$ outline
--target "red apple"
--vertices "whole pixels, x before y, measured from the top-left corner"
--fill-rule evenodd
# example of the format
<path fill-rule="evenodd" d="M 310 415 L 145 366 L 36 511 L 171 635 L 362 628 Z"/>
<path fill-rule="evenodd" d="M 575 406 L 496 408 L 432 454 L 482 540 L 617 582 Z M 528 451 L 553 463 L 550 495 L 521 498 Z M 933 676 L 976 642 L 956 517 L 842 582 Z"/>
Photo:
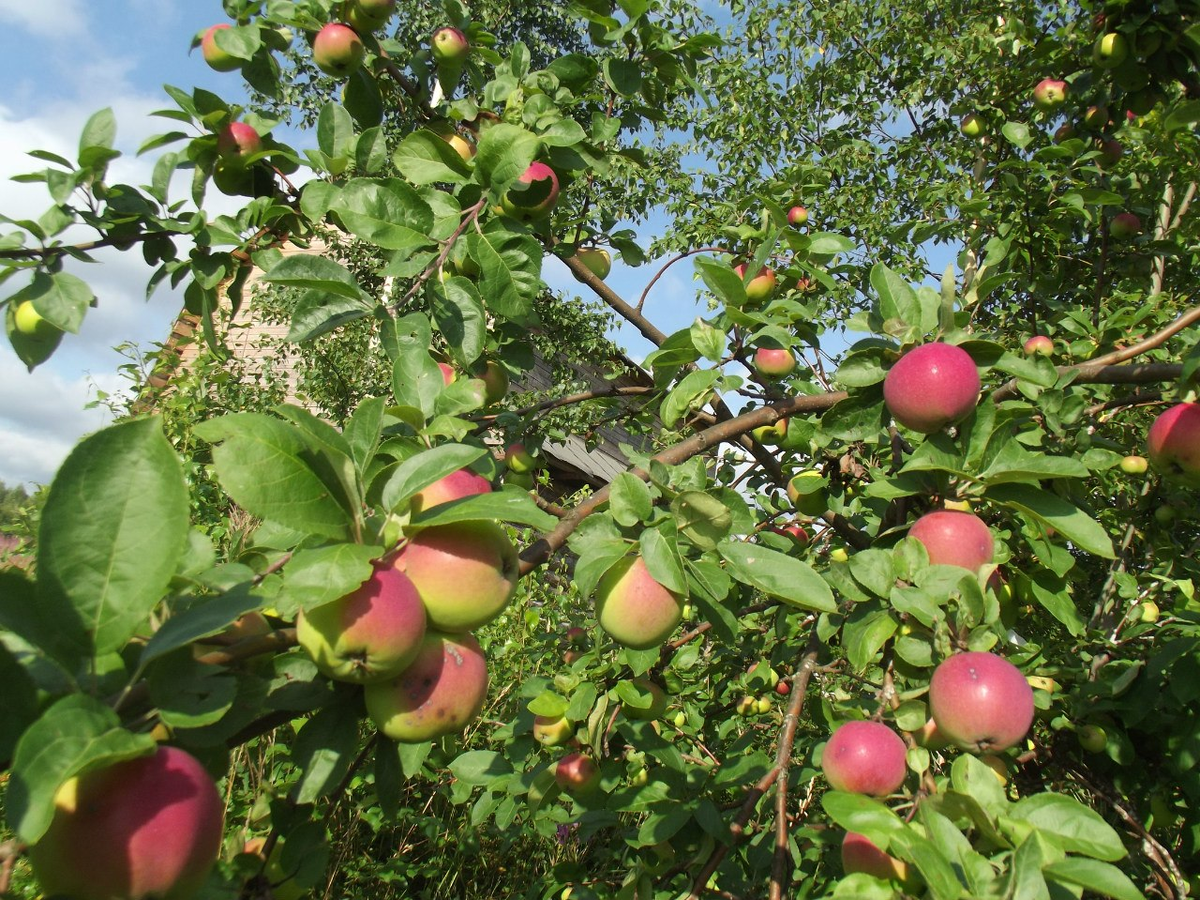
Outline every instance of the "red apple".
<path fill-rule="evenodd" d="M 1152 424 L 1147 435 L 1147 454 L 1151 464 L 1164 473 L 1194 487 L 1200 487 L 1200 403 L 1180 403 L 1160 414 Z"/>
<path fill-rule="evenodd" d="M 69 896 L 75 900 L 145 900 L 163 896 L 183 900 L 199 891 L 219 853 L 222 834 L 223 804 L 212 778 L 194 757 L 177 748 L 160 745 L 154 754 L 106 766 L 67 781 L 56 793 L 54 816 L 48 830 L 27 854 L 44 893 Z"/>
<path fill-rule="evenodd" d="M 829 783 L 834 789 L 880 797 L 885 797 L 897 791 L 903 784 L 906 774 L 906 747 L 903 740 L 888 726 L 875 721 L 849 721 L 837 728 L 826 745 L 822 758 L 822 768 Z"/>
<path fill-rule="evenodd" d="M 448 386 L 456 381 L 457 375 L 453 367 L 448 364 L 443 362 L 438 362 L 438 367 L 441 372 L 444 382 L 444 386 Z"/>
<path fill-rule="evenodd" d="M 965 652 L 949 657 L 935 669 L 929 688 L 930 709 L 939 731 L 961 747 L 975 751 L 1001 751 L 1014 745 L 1024 738 L 1032 724 L 1034 712 L 1033 690 L 1019 670 L 1003 658 L 987 652 Z"/>
<path fill-rule="evenodd" d="M 519 473 L 532 472 L 537 466 L 537 462 L 522 443 L 515 443 L 508 446 L 505 451 L 504 459 L 507 466 L 511 471 Z"/>
<path fill-rule="evenodd" d="M 347 25 L 340 23 L 331 23 L 324 26 L 317 34 L 313 42 L 313 60 L 319 69 L 329 75 L 337 77 L 347 77 L 360 67 L 365 57 L 365 46 L 357 33 Z"/>
<path fill-rule="evenodd" d="M 437 62 L 451 65 L 460 64 L 467 58 L 470 48 L 470 44 L 464 33 L 457 28 L 449 27 L 442 27 L 433 34 L 431 41 L 432 55 Z"/>
<path fill-rule="evenodd" d="M 761 347 L 756 350 L 753 359 L 753 365 L 757 372 L 765 376 L 774 377 L 783 377 L 794 371 L 797 364 L 796 358 L 789 349 Z"/>
<path fill-rule="evenodd" d="M 806 530 L 802 526 L 797 523 L 793 523 L 786 526 L 780 527 L 772 527 L 771 530 L 775 533 L 790 538 L 799 546 L 806 546 L 809 542 L 809 536 Z"/>
<path fill-rule="evenodd" d="M 200 44 L 202 57 L 211 68 L 220 72 L 230 72 L 238 69 L 242 66 L 243 61 L 231 55 L 217 45 L 215 38 L 216 32 L 232 27 L 227 23 L 221 23 L 210 27 L 205 31 Z"/>
<path fill-rule="evenodd" d="M 1109 123 L 1110 117 L 1110 113 L 1108 107 L 1103 105 L 1093 105 L 1088 107 L 1084 114 L 1084 123 L 1091 128 L 1099 130 L 1103 128 Z"/>
<path fill-rule="evenodd" d="M 468 521 L 422 529 L 411 537 L 395 561 L 395 567 L 410 578 L 424 603 L 431 627 L 450 632 L 462 632 L 476 628 L 494 619 L 508 604 L 515 592 L 519 566 L 516 550 L 503 527 L 491 521 Z"/>
<path fill-rule="evenodd" d="M 587 642 L 587 633 L 583 628 L 575 626 L 568 629 L 565 633 L 564 637 L 568 644 L 572 646 L 579 647 L 585 646 Z"/>
<path fill-rule="evenodd" d="M 1064 123 L 1055 131 L 1054 138 L 1055 143 L 1062 143 L 1075 137 L 1077 132 L 1076 127 L 1070 123 Z"/>
<path fill-rule="evenodd" d="M 764 266 L 759 271 L 745 286 L 746 299 L 752 302 L 759 302 L 769 298 L 774 292 L 776 285 L 776 277 L 774 271 L 768 267 Z M 735 272 L 744 282 L 747 268 L 746 263 L 740 263 L 733 268 Z"/>
<path fill-rule="evenodd" d="M 799 227 L 804 226 L 808 220 L 808 211 L 804 206 L 796 205 L 789 209 L 787 215 L 787 220 L 792 226 Z"/>
<path fill-rule="evenodd" d="M 247 123 L 239 122 L 234 122 L 225 126 L 218 135 L 217 142 L 217 151 L 220 156 L 229 161 L 244 162 L 249 157 L 262 150 L 262 141 L 256 130 Z"/>
<path fill-rule="evenodd" d="M 1043 111 L 1053 111 L 1064 103 L 1068 93 L 1068 86 L 1065 81 L 1045 78 L 1035 88 L 1033 94 L 1033 101 L 1036 108 Z"/>
<path fill-rule="evenodd" d="M 560 184 L 557 174 L 546 164 L 534 161 L 518 179 L 518 183 L 529 186 L 523 190 L 509 190 L 501 201 L 501 211 L 508 216 L 523 221 L 531 221 L 543 219 L 551 212 L 558 200 L 560 192 Z"/>
<path fill-rule="evenodd" d="M 781 680 L 775 685 L 775 692 L 781 696 L 785 696 L 789 694 L 791 689 L 789 681 Z"/>
<path fill-rule="evenodd" d="M 1113 138 L 1107 138 L 1100 141 L 1098 147 L 1100 154 L 1098 158 L 1099 165 L 1105 169 L 1113 168 L 1122 157 L 1124 152 L 1122 144 L 1117 140 Z"/>
<path fill-rule="evenodd" d="M 495 360 L 488 360 L 481 367 L 476 369 L 477 376 L 484 382 L 485 390 L 485 403 L 490 404 L 497 403 L 507 395 L 510 385 L 510 381 L 508 371 L 502 364 Z"/>
<path fill-rule="evenodd" d="M 887 854 L 881 850 L 866 836 L 849 831 L 844 838 L 841 852 L 844 874 L 864 873 L 880 879 L 897 881 L 906 884 L 910 883 L 912 876 L 906 863 Z"/>
<path fill-rule="evenodd" d="M 367 683 L 395 676 L 416 658 L 426 631 L 426 613 L 420 596 L 410 579 L 389 564 L 376 567 L 371 577 L 358 589 L 339 599 L 308 610 L 297 617 L 297 639 L 323 674 L 336 680 L 357 683 Z"/>
<path fill-rule="evenodd" d="M 441 504 L 469 496 L 490 493 L 492 489 L 488 480 L 468 469 L 464 468 L 450 474 L 418 491 L 411 499 L 411 511 L 413 515 Z"/>
<path fill-rule="evenodd" d="M 633 649 L 647 649 L 661 644 L 681 622 L 683 598 L 654 580 L 640 556 L 627 556 L 610 568 L 600 580 L 595 591 L 597 618 L 601 627 L 619 643 Z"/>
<path fill-rule="evenodd" d="M 587 794 L 599 787 L 600 779 L 600 771 L 593 760 L 588 756 L 581 753 L 572 753 L 562 758 L 556 766 L 555 775 L 556 781 L 561 789 L 577 794 Z"/>
<path fill-rule="evenodd" d="M 932 565 L 948 565 L 959 566 L 975 573 L 984 565 L 992 561 L 994 553 L 994 540 L 986 524 L 974 514 L 952 510 L 935 510 L 920 517 L 909 530 L 909 536 L 918 540 L 925 546 Z"/>
<path fill-rule="evenodd" d="M 1035 335 L 1027 340 L 1024 344 L 1023 351 L 1026 356 L 1040 355 L 1049 357 L 1053 355 L 1054 351 L 1054 344 L 1052 339 L 1044 335 Z"/>
<path fill-rule="evenodd" d="M 1112 237 L 1118 240 L 1128 240 L 1140 234 L 1142 229 L 1140 220 L 1135 214 L 1128 212 L 1123 212 L 1114 216 L 1110 223 L 1109 230 Z"/>
<path fill-rule="evenodd" d="M 975 409 L 981 384 L 977 369 L 971 357 L 959 347 L 939 342 L 934 342 L 915 347 L 906 353 L 889 369 L 884 382 L 884 399 L 890 413 L 899 424 L 920 433 L 932 433 L 963 419 Z"/>

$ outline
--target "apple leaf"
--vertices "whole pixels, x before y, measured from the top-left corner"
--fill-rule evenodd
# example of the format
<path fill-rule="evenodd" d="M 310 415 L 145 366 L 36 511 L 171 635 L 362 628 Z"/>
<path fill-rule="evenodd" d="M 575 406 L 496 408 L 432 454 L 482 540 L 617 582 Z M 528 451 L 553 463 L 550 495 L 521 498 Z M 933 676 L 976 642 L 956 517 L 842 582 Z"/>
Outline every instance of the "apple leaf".
<path fill-rule="evenodd" d="M 147 643 L 141 654 L 140 663 L 143 667 L 162 656 L 201 638 L 216 634 L 232 623 L 242 614 L 259 608 L 263 602 L 262 598 L 251 593 L 249 584 L 237 586 L 221 596 L 203 599 L 187 609 L 173 614 L 155 633 Z"/>
<path fill-rule="evenodd" d="M 422 513 L 413 519 L 412 526 L 422 528 L 471 521 L 501 521 L 530 526 L 540 531 L 547 532 L 553 529 L 558 521 L 555 517 L 541 510 L 526 491 L 505 490 L 494 493 L 475 495 L 444 503 Z"/>
<path fill-rule="evenodd" d="M 373 314 L 373 306 L 362 298 L 348 298 L 317 289 L 309 292 L 298 301 L 292 312 L 290 327 L 286 340 L 293 343 L 305 342 L 335 330 L 348 323 Z"/>
<path fill-rule="evenodd" d="M 798 608 L 824 612 L 837 612 L 837 605 L 828 584 L 808 565 L 785 554 L 761 546 L 727 540 L 719 545 L 718 550 L 727 563 L 733 577 L 789 604 Z"/>
<path fill-rule="evenodd" d="M 720 372 L 714 369 L 702 369 L 688 373 L 668 395 L 661 405 L 660 416 L 664 427 L 671 428 L 690 410 L 702 406 L 707 402 L 713 387 L 720 376 Z"/>
<path fill-rule="evenodd" d="M 489 188 L 493 196 L 497 199 L 510 188 L 532 163 L 540 145 L 538 137 L 525 129 L 506 123 L 498 123 L 481 132 L 475 162 L 475 172 L 479 182 Z"/>
<path fill-rule="evenodd" d="M 1072 857 L 1044 866 L 1043 873 L 1049 879 L 1063 883 L 1118 900 L 1145 900 L 1145 896 L 1125 874 L 1111 864 L 1094 860 L 1075 857 Z"/>
<path fill-rule="evenodd" d="M 331 792 L 349 769 L 355 757 L 358 745 L 359 703 L 346 700 L 336 700 L 320 710 L 302 726 L 291 749 L 292 760 L 304 772 L 295 788 L 295 802 L 302 804 L 312 803 Z"/>
<path fill-rule="evenodd" d="M 427 129 L 421 129 L 411 133 L 402 141 L 393 155 L 393 162 L 399 172 L 414 185 L 441 183 L 464 183 L 470 179 L 470 167 L 447 141 Z"/>
<path fill-rule="evenodd" d="M 308 254 L 294 254 L 284 258 L 279 264 L 269 269 L 263 276 L 263 280 L 275 284 L 319 290 L 347 299 L 358 300 L 367 305 L 372 300 L 359 286 L 350 271 L 335 261 L 325 257 Z M 312 187 L 311 183 L 306 188 L 306 192 Z"/>
<path fill-rule="evenodd" d="M 424 488 L 457 471 L 471 465 L 488 453 L 484 448 L 459 444 L 444 444 L 409 458 L 394 469 L 384 486 L 382 493 L 382 501 L 386 510 L 393 510 Z"/>
<path fill-rule="evenodd" d="M 553 690 L 545 690 L 527 704 L 527 709 L 536 716 L 551 718 L 558 718 L 564 715 L 568 707 L 568 701 Z"/>
<path fill-rule="evenodd" d="M 199 728 L 219 722 L 233 705 L 238 691 L 237 677 L 226 668 L 202 664 L 194 659 L 190 651 L 185 650 L 160 659 L 149 672 L 148 679 L 151 701 L 158 710 L 162 722 L 175 729 Z"/>
<path fill-rule="evenodd" d="M 1069 852 L 1079 853 L 1104 861 L 1115 861 L 1126 857 L 1126 850 L 1117 832 L 1097 813 L 1077 800 L 1065 795 L 1047 792 L 1026 797 L 1014 805 L 1008 814 L 1011 818 L 1028 822 L 1040 831 L 1053 835 L 1055 842 Z"/>
<path fill-rule="evenodd" d="M 540 275 L 542 251 L 541 246 L 531 236 L 509 232 L 500 221 L 490 221 L 481 232 L 473 231 L 467 235 L 468 254 L 480 265 L 479 291 L 488 312 L 510 319 L 522 320 L 529 315 L 533 299 L 543 287 Z"/>
<path fill-rule="evenodd" d="M 332 209 L 355 236 L 385 250 L 411 250 L 431 244 L 430 233 L 433 227 L 433 211 L 411 186 L 398 179 L 377 180 L 353 179 L 344 187 L 337 205 Z"/>
<path fill-rule="evenodd" d="M 822 794 L 821 803 L 825 811 L 836 824 L 849 831 L 865 834 L 881 848 L 886 851 L 892 836 L 905 830 L 904 822 L 892 811 L 879 801 L 860 794 L 831 790 Z"/>
<path fill-rule="evenodd" d="M 512 775 L 512 765 L 497 751 L 475 750 L 463 753 L 448 764 L 449 771 L 460 781 L 469 785 L 485 785 L 497 778 Z"/>
<path fill-rule="evenodd" d="M 1001 503 L 1033 517 L 1056 530 L 1082 550 L 1109 559 L 1114 558 L 1114 551 L 1108 535 L 1098 523 L 1068 501 L 1056 495 L 1029 485 L 1009 483 L 988 488 L 985 496 L 990 500 Z"/>
<path fill-rule="evenodd" d="M 622 526 L 631 527 L 648 520 L 653 510 L 653 500 L 649 486 L 642 480 L 627 472 L 621 472 L 610 482 L 610 511 L 615 521 Z"/>
<path fill-rule="evenodd" d="M 284 568 L 281 587 L 270 603 L 285 617 L 293 617 L 297 611 L 311 609 L 345 596 L 360 587 L 372 575 L 372 561 L 380 557 L 384 552 L 382 547 L 352 543 L 338 543 L 330 546 L 298 550 Z"/>
<path fill-rule="evenodd" d="M 702 491 L 686 491 L 676 496 L 670 505 L 677 528 L 694 544 L 702 550 L 713 550 L 730 531 L 733 523 L 733 516 L 730 510 L 720 499 Z"/>
<path fill-rule="evenodd" d="M 440 284 L 431 284 L 430 295 L 432 302 L 432 311 L 439 330 L 448 343 L 451 354 L 461 366 L 468 367 L 478 359 L 483 350 L 487 331 L 487 322 L 481 297 L 475 285 L 467 278 L 455 276 Z"/>

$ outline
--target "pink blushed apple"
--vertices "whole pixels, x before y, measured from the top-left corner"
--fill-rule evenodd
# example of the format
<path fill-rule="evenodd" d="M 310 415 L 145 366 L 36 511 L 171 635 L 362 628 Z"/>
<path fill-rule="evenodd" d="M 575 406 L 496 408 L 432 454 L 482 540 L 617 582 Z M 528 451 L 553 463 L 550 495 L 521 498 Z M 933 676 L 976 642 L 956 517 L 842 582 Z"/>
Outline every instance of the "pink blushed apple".
<path fill-rule="evenodd" d="M 411 513 L 415 515 L 440 504 L 470 496 L 491 492 L 491 486 L 487 479 L 467 469 L 460 469 L 421 489 L 411 498 Z"/>
<path fill-rule="evenodd" d="M 1027 340 L 1023 346 L 1023 353 L 1027 356 L 1039 355 L 1048 357 L 1053 355 L 1054 351 L 1054 344 L 1052 339 L 1044 335 L 1035 335 Z"/>
<path fill-rule="evenodd" d="M 1180 403 L 1160 414 L 1152 424 L 1147 434 L 1147 456 L 1154 467 L 1168 476 L 1194 487 L 1200 487 L 1200 403 Z"/>
<path fill-rule="evenodd" d="M 803 206 L 797 205 L 792 207 L 788 210 L 787 217 L 788 223 L 794 227 L 803 227 L 808 221 L 808 210 Z"/>
<path fill-rule="evenodd" d="M 1033 101 L 1036 108 L 1042 111 L 1053 111 L 1062 105 L 1065 101 L 1069 90 L 1066 81 L 1049 78 L 1044 78 L 1035 88 L 1033 92 Z"/>
<path fill-rule="evenodd" d="M 903 783 L 906 775 L 906 746 L 897 733 L 883 723 L 871 721 L 849 721 L 838 727 L 827 743 L 822 758 L 822 768 L 829 783 L 836 790 L 885 797 L 897 791 Z"/>
<path fill-rule="evenodd" d="M 907 352 L 889 369 L 884 382 L 884 400 L 893 418 L 901 425 L 920 433 L 932 433 L 963 419 L 975 409 L 981 384 L 977 369 L 971 357 L 959 347 L 939 342 L 934 342 L 915 347 Z"/>
<path fill-rule="evenodd" d="M 1123 212 L 1114 216 L 1110 223 L 1109 230 L 1113 238 L 1119 240 L 1129 240 L 1141 233 L 1142 227 L 1140 219 L 1135 214 L 1128 212 Z"/>
<path fill-rule="evenodd" d="M 256 130 L 247 123 L 239 122 L 234 122 L 227 125 L 218 133 L 217 144 L 217 150 L 219 155 L 226 160 L 243 162 L 249 157 L 254 155 L 262 150 L 262 141 Z"/>
<path fill-rule="evenodd" d="M 239 69 L 244 62 L 223 50 L 216 42 L 215 34 L 219 31 L 231 28 L 228 23 L 221 23 L 212 26 L 205 31 L 200 44 L 202 57 L 211 68 L 219 72 L 229 72 Z"/>
<path fill-rule="evenodd" d="M 1033 721 L 1034 711 L 1033 690 L 1019 670 L 1002 657 L 987 652 L 965 652 L 949 657 L 934 670 L 929 689 L 930 711 L 939 731 L 961 747 L 979 752 L 1003 750 L 1013 746 L 1025 737 Z"/>
<path fill-rule="evenodd" d="M 986 524 L 972 513 L 950 510 L 935 510 L 920 517 L 911 527 L 908 534 L 925 546 L 931 564 L 959 566 L 973 572 L 992 561 L 994 553 L 994 540 Z"/>
<path fill-rule="evenodd" d="M 557 765 L 555 771 L 555 778 L 560 788 L 574 794 L 587 794 L 599 787 L 600 779 L 600 770 L 589 756 L 581 753 L 572 753 L 562 758 Z"/>
<path fill-rule="evenodd" d="M 347 77 L 360 67 L 365 57 L 365 47 L 359 35 L 350 26 L 340 23 L 331 23 L 324 26 L 317 34 L 313 42 L 313 61 L 322 72 L 335 77 Z"/>
<path fill-rule="evenodd" d="M 518 179 L 518 183 L 527 186 L 523 191 L 514 189 L 507 192 L 501 201 L 500 208 L 504 214 L 521 221 L 529 222 L 543 219 L 548 216 L 558 201 L 560 190 L 560 182 L 555 171 L 543 162 L 534 161 Z"/>
<path fill-rule="evenodd" d="M 683 598 L 662 585 L 651 576 L 641 556 L 628 556 L 611 567 L 600 580 L 595 591 L 597 618 L 601 627 L 620 644 L 635 649 L 647 649 L 661 644 L 681 622 Z"/>
<path fill-rule="evenodd" d="M 752 302 L 760 302 L 769 298 L 774 292 L 776 285 L 776 276 L 774 271 L 768 267 L 764 266 L 759 271 L 745 286 L 746 299 Z M 735 272 L 744 282 L 747 268 L 745 263 L 740 263 L 733 268 Z"/>
<path fill-rule="evenodd" d="M 755 350 L 753 358 L 753 366 L 759 374 L 775 378 L 786 376 L 795 370 L 797 363 L 796 359 L 791 350 L 782 348 L 761 347 Z"/>

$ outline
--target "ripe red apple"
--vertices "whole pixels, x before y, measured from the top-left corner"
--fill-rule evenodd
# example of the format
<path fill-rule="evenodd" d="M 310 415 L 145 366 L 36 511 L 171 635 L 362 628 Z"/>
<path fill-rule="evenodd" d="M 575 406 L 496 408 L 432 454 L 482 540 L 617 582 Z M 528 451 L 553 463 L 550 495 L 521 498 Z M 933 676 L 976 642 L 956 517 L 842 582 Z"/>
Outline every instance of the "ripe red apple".
<path fill-rule="evenodd" d="M 808 219 L 808 210 L 803 206 L 797 205 L 792 207 L 788 210 L 787 217 L 788 223 L 795 227 L 801 227 L 807 223 Z"/>
<path fill-rule="evenodd" d="M 542 745 L 550 747 L 559 746 L 568 742 L 574 734 L 574 729 L 569 720 L 564 717 L 536 716 L 533 727 L 533 735 L 535 740 Z"/>
<path fill-rule="evenodd" d="M 781 696 L 785 696 L 789 694 L 791 688 L 790 683 L 786 680 L 780 680 L 775 687 L 775 692 Z"/>
<path fill-rule="evenodd" d="M 976 139 L 983 136 L 986 130 L 985 122 L 982 117 L 975 113 L 971 113 L 964 117 L 960 124 L 960 130 L 963 135 L 972 139 Z"/>
<path fill-rule="evenodd" d="M 537 466 L 536 461 L 522 443 L 515 443 L 508 446 L 505 451 L 504 459 L 507 466 L 512 472 L 524 473 L 533 471 Z"/>
<path fill-rule="evenodd" d="M 661 644 L 682 620 L 682 598 L 653 579 L 641 556 L 627 556 L 611 567 L 600 580 L 595 591 L 597 618 L 601 627 L 620 644 L 635 649 L 647 649 Z"/>
<path fill-rule="evenodd" d="M 780 527 L 772 527 L 771 530 L 775 533 L 792 539 L 797 545 L 802 547 L 808 544 L 810 538 L 807 532 L 802 526 L 797 523 L 793 523 L 786 526 Z"/>
<path fill-rule="evenodd" d="M 1068 84 L 1064 81 L 1045 77 L 1035 88 L 1033 94 L 1033 102 L 1036 108 L 1043 111 L 1053 111 L 1064 103 L 1068 93 Z"/>
<path fill-rule="evenodd" d="M 1151 464 L 1164 473 L 1194 487 L 1200 487 L 1200 403 L 1180 403 L 1160 414 L 1152 424 L 1147 434 L 1147 454 Z"/>
<path fill-rule="evenodd" d="M 1001 751 L 1014 745 L 1025 737 L 1033 721 L 1034 711 L 1033 690 L 1019 670 L 1003 658 L 987 652 L 965 652 L 949 657 L 935 669 L 929 688 L 930 709 L 939 731 L 963 748 L 975 751 Z"/>
<path fill-rule="evenodd" d="M 640 691 L 652 695 L 649 708 L 639 708 L 626 704 L 622 704 L 622 711 L 627 718 L 635 720 L 655 720 L 661 717 L 667 708 L 668 700 L 666 693 L 660 685 L 645 677 L 638 677 L 631 680 Z"/>
<path fill-rule="evenodd" d="M 971 357 L 959 347 L 939 342 L 917 346 L 906 353 L 889 369 L 884 382 L 884 396 L 889 412 L 898 423 L 914 431 L 929 434 L 960 421 L 974 410 L 981 384 L 977 369 Z"/>
<path fill-rule="evenodd" d="M 65 895 L 77 900 L 148 900 L 153 897 L 189 898 L 200 889 L 217 857 L 222 837 L 223 802 L 211 777 L 194 757 L 175 747 L 159 746 L 155 753 L 88 772 L 63 784 L 55 796 L 55 813 L 49 829 L 27 854 L 45 895 Z"/>
<path fill-rule="evenodd" d="M 243 122 L 234 122 L 225 126 L 218 135 L 217 142 L 217 151 L 220 156 L 229 161 L 244 162 L 249 157 L 262 150 L 262 141 L 256 130 L 248 124 Z"/>
<path fill-rule="evenodd" d="M 348 77 L 360 67 L 365 57 L 365 47 L 357 32 L 346 24 L 338 23 L 331 23 L 324 26 L 317 34 L 313 42 L 313 61 L 319 69 L 329 75 L 337 77 Z"/>
<path fill-rule="evenodd" d="M 936 722 L 929 718 L 921 728 L 911 733 L 916 742 L 920 746 L 933 751 L 942 750 L 949 746 L 950 742 L 946 735 L 939 729 Z"/>
<path fill-rule="evenodd" d="M 837 728 L 826 745 L 822 758 L 822 768 L 829 783 L 834 789 L 880 797 L 885 797 L 897 791 L 903 784 L 906 774 L 906 747 L 903 740 L 888 726 L 875 721 L 849 721 Z"/>
<path fill-rule="evenodd" d="M 408 575 L 422 598 L 431 627 L 450 632 L 469 631 L 492 620 L 506 607 L 515 592 L 519 568 L 516 550 L 503 527 L 491 521 L 468 521 L 423 529 L 410 538 L 395 562 L 396 568 Z"/>
<path fill-rule="evenodd" d="M 579 647 L 585 646 L 587 642 L 587 632 L 581 627 L 575 626 L 570 628 L 566 631 L 564 636 L 567 643 L 572 646 Z"/>
<path fill-rule="evenodd" d="M 464 62 L 470 50 L 470 44 L 464 33 L 457 28 L 449 27 L 441 27 L 433 35 L 431 41 L 431 47 L 433 58 L 439 63 L 455 65 Z"/>
<path fill-rule="evenodd" d="M 430 630 L 426 634 L 416 659 L 408 668 L 389 679 L 364 686 L 364 698 L 368 714 L 383 734 L 394 740 L 415 743 L 462 731 L 482 710 L 487 695 L 488 679 L 485 656 L 476 639 L 470 634 L 447 634 Z"/>
<path fill-rule="evenodd" d="M 754 368 L 762 375 L 772 377 L 783 377 L 794 371 L 797 364 L 796 358 L 789 349 L 763 347 L 756 349 L 753 359 Z"/>
<path fill-rule="evenodd" d="M 380 565 L 360 588 L 342 598 L 301 613 L 296 620 L 297 639 L 323 674 L 336 680 L 357 683 L 367 683 L 392 677 L 410 664 L 418 654 L 426 629 L 426 613 L 420 596 L 409 578 L 390 565 Z"/>
<path fill-rule="evenodd" d="M 1143 474 L 1148 470 L 1149 462 L 1145 457 L 1138 455 L 1127 455 L 1120 461 L 1119 466 L 1122 471 L 1127 474 Z"/>
<path fill-rule="evenodd" d="M 206 30 L 201 40 L 200 46 L 203 59 L 213 69 L 220 72 L 230 72 L 238 69 L 242 66 L 243 61 L 231 55 L 217 45 L 214 33 L 232 27 L 227 23 L 221 23 L 212 26 Z"/>
<path fill-rule="evenodd" d="M 607 250 L 602 248 L 586 247 L 578 249 L 576 256 L 598 279 L 605 280 L 611 271 L 612 261 L 611 256 Z"/>
<path fill-rule="evenodd" d="M 765 266 L 759 270 L 757 275 L 753 277 L 745 287 L 746 298 L 752 302 L 760 302 L 769 298 L 774 292 L 776 285 L 776 276 L 773 270 Z M 733 268 L 735 272 L 744 282 L 747 268 L 746 263 L 740 263 Z"/>
<path fill-rule="evenodd" d="M 991 561 L 994 554 L 994 540 L 986 524 L 972 513 L 950 510 L 935 510 L 920 517 L 909 530 L 909 536 L 918 540 L 925 546 L 932 565 L 948 565 L 959 566 L 974 572 Z"/>
<path fill-rule="evenodd" d="M 910 884 L 915 876 L 910 872 L 906 863 L 887 854 L 881 850 L 867 837 L 858 833 L 848 832 L 843 841 L 841 853 L 844 874 L 863 873 L 877 878 Z"/>
<path fill-rule="evenodd" d="M 557 203 L 560 192 L 560 184 L 557 174 L 546 164 L 534 161 L 519 178 L 518 183 L 530 186 L 523 190 L 509 190 L 501 201 L 500 208 L 503 213 L 513 218 L 523 221 L 533 221 L 546 218 Z"/>
<path fill-rule="evenodd" d="M 1093 63 L 1101 68 L 1108 69 L 1116 68 L 1128 57 L 1129 47 L 1127 39 L 1120 32 L 1109 32 L 1098 37 L 1093 47 L 1092 55 Z"/>
<path fill-rule="evenodd" d="M 1040 355 L 1049 357 L 1053 355 L 1054 351 L 1054 344 L 1052 339 L 1044 335 L 1035 335 L 1027 340 L 1023 346 L 1023 351 L 1026 356 Z"/>
<path fill-rule="evenodd" d="M 490 493 L 492 489 L 488 480 L 468 469 L 464 468 L 450 474 L 418 491 L 411 499 L 411 511 L 413 515 L 441 504 L 469 496 Z"/>
<path fill-rule="evenodd" d="M 600 779 L 600 770 L 589 756 L 581 753 L 571 753 L 562 758 L 556 766 L 555 775 L 556 781 L 562 789 L 575 794 L 587 794 L 599 787 Z"/>
<path fill-rule="evenodd" d="M 789 500 L 798 511 L 804 515 L 813 517 L 822 515 L 828 510 L 827 481 L 821 473 L 814 471 L 806 471 L 795 474 L 789 481 L 786 489 Z"/>
<path fill-rule="evenodd" d="M 1128 240 L 1140 234 L 1142 229 L 1140 220 L 1135 214 L 1128 212 L 1123 212 L 1114 216 L 1110 223 L 1109 230 L 1112 237 L 1118 240 Z"/>

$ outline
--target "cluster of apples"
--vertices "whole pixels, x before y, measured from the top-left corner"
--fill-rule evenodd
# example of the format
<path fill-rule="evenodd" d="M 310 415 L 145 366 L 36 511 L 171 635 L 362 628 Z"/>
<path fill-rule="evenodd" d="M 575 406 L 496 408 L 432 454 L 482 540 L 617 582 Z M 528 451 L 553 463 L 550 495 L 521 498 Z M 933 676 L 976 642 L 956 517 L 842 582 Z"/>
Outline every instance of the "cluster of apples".
<path fill-rule="evenodd" d="M 397 741 L 420 742 L 461 731 L 481 712 L 489 681 L 484 653 L 470 631 L 492 621 L 507 605 L 514 594 L 519 571 L 516 549 L 501 526 L 491 521 L 473 521 L 423 528 L 409 535 L 398 551 L 376 562 L 372 576 L 354 592 L 298 616 L 297 638 L 321 672 L 332 679 L 363 685 L 367 713 L 385 735 Z M 451 500 L 492 491 L 488 480 L 464 468 L 428 486 L 413 497 L 411 509 L 419 513 Z"/>

